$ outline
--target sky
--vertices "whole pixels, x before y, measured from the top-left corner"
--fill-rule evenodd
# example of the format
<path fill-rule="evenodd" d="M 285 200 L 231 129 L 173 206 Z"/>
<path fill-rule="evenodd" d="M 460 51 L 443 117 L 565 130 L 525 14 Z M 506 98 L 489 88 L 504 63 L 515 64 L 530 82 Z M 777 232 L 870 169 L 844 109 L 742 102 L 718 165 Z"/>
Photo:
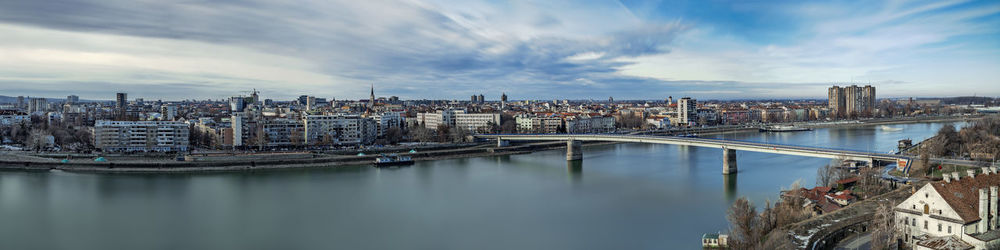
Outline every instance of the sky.
<path fill-rule="evenodd" d="M 75 94 L 84 99 L 114 99 L 114 92 L 128 92 L 130 97 L 151 100 L 220 99 L 257 89 L 265 99 L 288 100 L 303 94 L 342 100 L 366 98 L 372 85 L 378 96 L 398 96 L 404 99 L 467 99 L 475 93 L 494 101 L 504 92 L 512 99 L 660 99 L 687 96 L 703 99 L 781 98 L 825 98 L 829 85 L 874 84 L 879 97 L 1000 96 L 1000 1 L 617 1 L 373 0 L 213 0 L 209 1 L 113 0 L 0 0 L 0 95 L 57 97 Z"/>

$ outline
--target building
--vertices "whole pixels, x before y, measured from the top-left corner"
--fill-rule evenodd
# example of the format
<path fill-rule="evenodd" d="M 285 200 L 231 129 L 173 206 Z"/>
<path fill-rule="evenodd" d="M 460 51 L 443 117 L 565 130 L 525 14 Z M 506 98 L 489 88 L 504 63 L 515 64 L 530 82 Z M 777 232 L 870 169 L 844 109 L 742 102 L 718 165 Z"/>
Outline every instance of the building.
<path fill-rule="evenodd" d="M 703 248 L 724 248 L 728 247 L 728 235 L 724 234 L 719 234 L 703 234 L 702 238 L 702 242 Z"/>
<path fill-rule="evenodd" d="M 231 141 L 228 139 L 226 145 L 230 145 L 236 147 L 243 146 L 248 143 L 247 137 L 248 129 L 247 122 L 248 120 L 244 113 L 240 112 L 236 112 L 231 115 L 230 123 L 232 134 Z"/>
<path fill-rule="evenodd" d="M 678 124 L 682 126 L 692 126 L 698 121 L 697 104 L 696 100 L 689 97 L 683 97 L 678 101 L 677 110 Z"/>
<path fill-rule="evenodd" d="M 25 105 L 25 100 L 24 96 L 18 96 L 17 99 L 17 109 L 24 109 Z"/>
<path fill-rule="evenodd" d="M 843 116 L 842 112 L 846 111 L 845 104 L 845 96 L 841 87 L 834 85 L 828 89 L 828 106 L 835 114 L 839 116 Z"/>
<path fill-rule="evenodd" d="M 15 109 L 8 110 L 0 110 L 0 125 L 4 126 L 8 126 L 17 124 L 26 123 L 30 122 L 30 117 L 28 114 Z"/>
<path fill-rule="evenodd" d="M 375 141 L 377 134 L 377 126 L 375 120 L 357 115 L 338 114 L 336 115 L 309 115 L 304 118 L 305 136 L 305 145 L 349 145 L 370 144 Z"/>
<path fill-rule="evenodd" d="M 127 93 L 118 93 L 117 92 L 116 97 L 115 109 L 119 110 L 123 110 L 126 108 L 127 104 Z"/>
<path fill-rule="evenodd" d="M 74 104 L 79 102 L 79 97 L 75 95 L 69 95 L 66 100 L 66 104 Z"/>
<path fill-rule="evenodd" d="M 31 114 L 38 112 L 44 112 L 48 110 L 48 104 L 46 99 L 44 98 L 32 98 L 29 102 L 28 113 Z"/>
<path fill-rule="evenodd" d="M 385 135 L 387 130 L 391 128 L 398 128 L 402 129 L 405 124 L 405 121 L 403 116 L 403 112 L 394 111 L 392 112 L 384 112 L 376 114 L 370 117 L 376 122 L 377 129 L 376 127 L 377 135 L 380 137 Z"/>
<path fill-rule="evenodd" d="M 270 147 L 278 147 L 303 145 L 305 141 L 305 128 L 302 120 L 288 119 L 272 119 L 270 120 L 262 121 L 262 131 L 266 141 L 266 145 Z"/>
<path fill-rule="evenodd" d="M 562 117 L 552 115 L 548 116 L 524 115 L 519 115 L 514 118 L 517 125 L 518 132 L 523 133 L 558 133 L 563 132 L 562 129 L 564 125 L 564 122 Z"/>
<path fill-rule="evenodd" d="M 455 115 L 454 120 L 455 124 L 451 127 L 456 128 L 460 128 L 472 132 L 489 132 L 488 130 L 494 125 L 499 126 L 501 117 L 499 113 L 478 113 L 474 114 L 464 113 Z"/>
<path fill-rule="evenodd" d="M 164 120 L 172 121 L 176 119 L 177 113 L 177 107 L 173 105 L 164 105 L 162 106 L 161 107 L 161 111 Z"/>
<path fill-rule="evenodd" d="M 582 114 L 584 115 L 569 116 L 565 118 L 565 127 L 567 133 L 607 133 L 614 132 L 615 128 L 615 118 L 611 116 L 602 116 L 598 114 Z"/>
<path fill-rule="evenodd" d="M 94 127 L 94 146 L 106 152 L 179 152 L 188 150 L 189 142 L 189 125 L 183 122 L 171 121 L 119 121 L 97 120 Z"/>
<path fill-rule="evenodd" d="M 861 87 L 854 85 L 842 87 L 834 85 L 828 89 L 828 106 L 833 112 L 839 116 L 859 115 L 870 114 L 874 111 L 876 99 L 875 87 L 868 85 Z"/>
<path fill-rule="evenodd" d="M 471 132 L 481 131 L 485 129 L 489 129 L 492 125 L 497 125 L 501 124 L 500 117 L 500 113 L 478 113 L 474 114 L 468 113 L 464 110 L 454 109 L 448 109 L 446 110 L 439 110 L 433 113 L 417 113 L 417 120 L 426 128 L 434 129 L 441 125 L 446 125 L 455 128 L 461 128 Z"/>
<path fill-rule="evenodd" d="M 1000 215 L 998 215 L 998 187 L 1000 187 L 1000 177 L 996 167 L 968 170 L 964 178 L 956 172 L 944 175 L 944 181 L 929 183 L 923 186 L 894 208 L 898 232 L 904 243 L 915 249 L 939 249 L 943 245 L 958 246 L 950 249 L 1000 249 Z"/>

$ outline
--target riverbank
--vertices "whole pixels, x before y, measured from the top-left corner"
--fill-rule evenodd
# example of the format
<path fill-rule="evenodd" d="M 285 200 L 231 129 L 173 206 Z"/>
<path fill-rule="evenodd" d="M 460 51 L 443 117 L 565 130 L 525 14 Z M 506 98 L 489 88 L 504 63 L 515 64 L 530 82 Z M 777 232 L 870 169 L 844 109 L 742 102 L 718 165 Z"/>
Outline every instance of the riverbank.
<path fill-rule="evenodd" d="M 54 171 L 119 174 L 136 173 L 200 173 L 257 171 L 312 168 L 328 168 L 344 166 L 357 166 L 370 165 L 378 155 L 356 155 L 352 156 L 323 154 L 307 154 L 309 158 L 263 159 L 237 159 L 221 161 L 171 161 L 167 160 L 153 161 L 96 162 L 88 160 L 79 160 L 65 163 L 52 159 L 34 156 L 13 154 L 6 152 L 0 163 L 0 170 L 13 171 Z M 525 154 L 542 150 L 562 148 L 566 146 L 565 142 L 541 142 L 515 145 L 501 148 L 491 147 L 486 143 L 471 147 L 408 153 L 399 153 L 399 155 L 409 156 L 416 161 L 430 161 L 447 159 Z M 584 145 L 604 145 L 613 143 L 587 143 Z"/>
<path fill-rule="evenodd" d="M 905 124 L 920 123 L 955 122 L 964 121 L 970 121 L 986 117 L 981 115 L 979 116 L 943 116 L 921 117 L 913 117 L 893 118 L 881 119 L 859 120 L 828 122 L 806 123 L 793 124 L 796 126 L 810 128 L 822 128 L 845 127 L 857 127 L 883 125 Z"/>

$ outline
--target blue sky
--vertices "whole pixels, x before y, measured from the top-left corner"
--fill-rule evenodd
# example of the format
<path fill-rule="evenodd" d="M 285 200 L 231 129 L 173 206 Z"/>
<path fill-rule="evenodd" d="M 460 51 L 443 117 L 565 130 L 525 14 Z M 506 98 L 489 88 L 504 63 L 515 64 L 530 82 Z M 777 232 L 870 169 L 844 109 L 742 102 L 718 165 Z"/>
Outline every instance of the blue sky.
<path fill-rule="evenodd" d="M 242 1 L 68 0 L 32 1 L 0 0 L 0 95 L 64 96 L 72 93 L 88 99 L 112 99 L 114 92 L 125 91 L 132 97 L 152 99 L 222 98 L 255 88 L 273 99 L 290 99 L 301 94 L 340 99 L 364 98 L 371 83 L 379 96 L 395 95 L 408 99 L 462 99 L 481 93 L 494 100 L 503 92 L 515 99 L 651 99 L 684 96 L 706 99 L 824 97 L 828 85 L 851 83 L 877 85 L 879 97 L 1000 95 L 1000 1 L 562 1 L 503 1 L 405 0 L 359 1 L 336 0 Z"/>

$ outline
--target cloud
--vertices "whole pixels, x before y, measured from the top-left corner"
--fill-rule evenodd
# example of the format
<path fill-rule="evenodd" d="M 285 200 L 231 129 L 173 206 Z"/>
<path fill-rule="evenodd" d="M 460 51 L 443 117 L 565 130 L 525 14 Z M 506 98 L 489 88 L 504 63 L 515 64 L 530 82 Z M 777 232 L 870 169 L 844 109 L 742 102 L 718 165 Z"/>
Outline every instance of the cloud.
<path fill-rule="evenodd" d="M 447 98 L 481 90 L 483 85 L 503 85 L 510 92 L 516 92 L 521 86 L 537 84 L 571 84 L 580 79 L 628 80 L 628 76 L 613 76 L 617 68 L 628 64 L 612 59 L 667 53 L 670 42 L 688 27 L 679 23 L 657 23 L 600 25 L 601 30 L 569 35 L 544 31 L 582 30 L 562 21 L 569 17 L 538 13 L 515 24 L 496 24 L 495 20 L 511 14 L 494 10 L 505 7 L 484 4 L 485 12 L 473 13 L 466 9 L 457 12 L 435 4 L 409 1 L 264 1 L 181 3 L 103 0 L 96 1 L 0 1 L 0 25 L 17 39 L 2 42 L 7 59 L 0 59 L 0 63 L 18 67 L 9 69 L 4 85 L 33 79 L 49 85 L 82 85 L 106 81 L 131 91 L 138 86 L 174 81 L 194 81 L 217 87 L 196 97 L 217 97 L 235 94 L 242 89 L 255 87 L 286 98 L 306 93 L 345 98 L 363 96 L 365 87 L 373 83 L 387 94 L 415 98 Z M 582 53 L 596 53 L 602 57 L 584 61 L 572 61 L 565 58 Z M 48 70 L 57 71 L 42 79 L 28 77 Z"/>
<path fill-rule="evenodd" d="M 919 2 L 855 10 L 866 2 L 728 6 L 720 12 L 715 3 L 692 4 L 689 8 L 705 9 L 707 17 L 657 16 L 664 3 L 579 2 L 562 0 L 498 2 L 491 1 L 413 0 L 362 1 L 333 0 L 172 2 L 147 0 L 54 0 L 50 1 L 0 1 L 0 91 L 31 94 L 62 89 L 68 93 L 94 93 L 83 98 L 109 98 L 115 90 L 139 93 L 173 84 L 202 90 L 163 92 L 163 99 L 222 98 L 254 87 L 275 99 L 289 99 L 304 93 L 339 99 L 365 97 L 369 85 L 375 83 L 377 94 L 414 98 L 454 99 L 478 92 L 494 96 L 502 92 L 520 98 L 651 98 L 678 93 L 716 97 L 739 94 L 745 96 L 800 95 L 821 96 L 823 87 L 815 84 L 853 79 L 889 82 L 902 93 L 927 89 L 929 79 L 940 81 L 945 77 L 929 75 L 930 69 L 947 70 L 945 76 L 965 74 L 973 86 L 983 87 L 997 65 L 997 44 L 960 40 L 970 36 L 996 36 L 999 4 L 989 3 L 969 7 L 967 2 Z M 729 27 L 725 25 L 754 25 L 776 16 L 798 26 Z M 761 43 L 755 32 L 788 33 L 792 39 Z M 933 65 L 943 61 L 956 62 L 948 66 Z M 98 88 L 113 88 L 99 94 Z"/>

